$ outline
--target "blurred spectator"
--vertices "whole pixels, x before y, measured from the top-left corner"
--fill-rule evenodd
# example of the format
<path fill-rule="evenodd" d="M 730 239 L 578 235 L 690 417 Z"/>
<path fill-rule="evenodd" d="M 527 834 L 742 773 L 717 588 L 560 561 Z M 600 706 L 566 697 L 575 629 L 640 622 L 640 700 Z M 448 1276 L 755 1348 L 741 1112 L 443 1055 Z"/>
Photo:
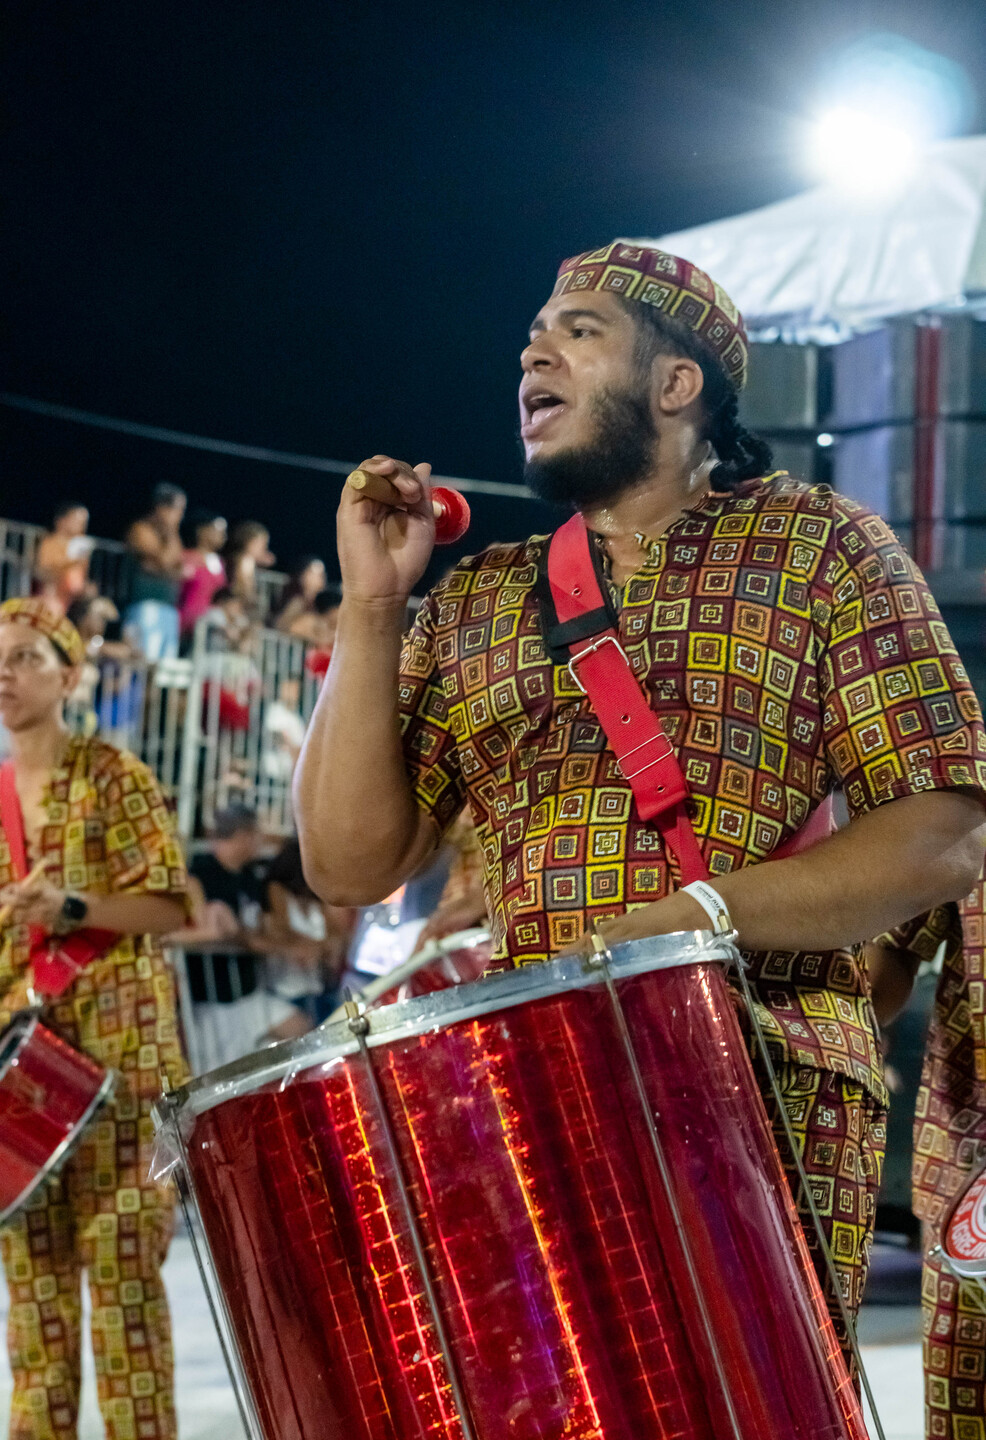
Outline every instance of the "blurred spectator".
<path fill-rule="evenodd" d="M 304 740 L 306 725 L 301 710 L 302 689 L 300 679 L 284 675 L 279 681 L 276 697 L 268 702 L 264 709 L 261 772 L 266 777 L 286 784 L 290 783 Z"/>
<path fill-rule="evenodd" d="M 215 592 L 207 613 L 210 623 L 209 650 L 225 653 L 242 650 L 249 645 L 253 628 L 257 621 L 257 611 L 226 584 Z"/>
<path fill-rule="evenodd" d="M 307 620 L 306 632 L 299 637 L 308 640 L 312 648 L 307 654 L 305 662 L 307 671 L 319 677 L 324 677 L 329 665 L 338 625 L 339 603 L 334 591 L 327 589 L 315 598 L 312 615 Z"/>
<path fill-rule="evenodd" d="M 107 630 L 118 625 L 120 616 L 117 606 L 107 597 L 95 595 L 80 598 L 74 601 L 66 614 L 78 630 L 86 646 L 87 655 L 90 659 L 109 658 L 123 660 L 133 658 L 135 652 L 130 644 L 121 638 L 107 639 Z"/>
<path fill-rule="evenodd" d="M 235 526 L 226 549 L 225 558 L 228 583 L 233 592 L 246 602 L 256 604 L 258 600 L 257 568 L 270 568 L 276 559 L 269 549 L 269 531 L 257 521 L 243 521 Z"/>
<path fill-rule="evenodd" d="M 183 553 L 179 529 L 187 503 L 185 493 L 175 485 L 161 484 L 153 490 L 151 511 L 131 526 L 127 536 L 127 544 L 137 561 L 131 588 L 131 602 L 123 616 L 126 636 L 151 663 L 178 655 L 179 621 L 178 601 L 183 571 Z"/>
<path fill-rule="evenodd" d="M 35 576 L 39 592 L 52 607 L 64 612 L 74 600 L 87 591 L 89 559 L 95 542 L 87 533 L 89 510 L 81 503 L 69 502 L 59 506 L 54 515 L 53 529 L 43 537 L 38 548 L 35 564 Z"/>
<path fill-rule="evenodd" d="M 206 613 L 208 623 L 205 638 L 205 652 L 200 658 L 203 676 L 204 724 L 208 727 L 211 708 L 218 705 L 218 727 L 226 731 L 247 732 L 256 717 L 254 712 L 261 690 L 261 676 L 254 653 L 256 609 L 225 585 L 214 594 L 212 604 Z"/>
<path fill-rule="evenodd" d="M 281 607 L 274 623 L 277 629 L 296 637 L 306 639 L 311 638 L 304 632 L 305 622 L 314 616 L 314 602 L 326 585 L 326 572 L 324 562 L 318 557 L 309 555 L 302 558 L 293 569 L 281 601 Z"/>
<path fill-rule="evenodd" d="M 86 646 L 86 659 L 82 667 L 78 685 L 69 698 L 76 722 L 85 734 L 102 733 L 104 737 L 124 730 L 141 715 L 145 678 L 142 665 L 127 664 L 135 658 L 133 648 L 121 638 L 107 638 L 107 630 L 118 626 L 120 618 L 116 605 L 106 597 L 95 595 L 78 599 L 68 608 L 68 617 L 76 626 Z"/>
<path fill-rule="evenodd" d="M 189 889 L 193 912 L 190 926 L 171 938 L 184 949 L 188 982 L 207 1069 L 226 1063 L 273 1041 L 302 1033 L 311 1025 L 292 1003 L 266 991 L 262 956 L 283 953 L 283 943 L 272 941 L 262 931 L 266 886 L 265 868 L 259 860 L 261 837 L 254 812 L 243 805 L 232 805 L 216 814 L 208 852 L 194 856 L 189 867 Z"/>
<path fill-rule="evenodd" d="M 179 598 L 180 628 L 182 641 L 189 638 L 197 622 L 213 603 L 216 592 L 227 585 L 226 571 L 220 553 L 227 541 L 227 521 L 215 511 L 199 509 L 191 513 L 186 523 L 191 544 L 183 553 L 182 583 Z"/>
<path fill-rule="evenodd" d="M 340 981 L 356 920 L 356 910 L 325 906 L 308 886 L 303 873 L 299 842 L 293 837 L 285 842 L 280 852 L 270 864 L 267 879 L 267 934 L 272 941 L 282 946 L 282 958 L 274 971 L 273 987 L 276 993 L 299 1007 L 313 1023 L 319 1023 L 335 1008 Z"/>

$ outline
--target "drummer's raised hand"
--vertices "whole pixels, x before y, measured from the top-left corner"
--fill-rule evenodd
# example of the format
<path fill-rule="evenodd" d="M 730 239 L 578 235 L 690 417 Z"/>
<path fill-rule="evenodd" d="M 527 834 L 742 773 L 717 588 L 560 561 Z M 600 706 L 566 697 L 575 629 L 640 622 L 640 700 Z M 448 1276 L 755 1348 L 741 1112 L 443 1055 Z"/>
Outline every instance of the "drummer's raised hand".
<path fill-rule="evenodd" d="M 348 484 L 344 485 L 337 516 L 337 538 L 344 599 L 371 605 L 404 605 L 427 566 L 435 541 L 435 519 L 430 497 L 430 464 L 412 465 L 378 454 L 362 463 L 359 470 L 384 479 L 393 493 L 393 502 L 364 498 Z"/>

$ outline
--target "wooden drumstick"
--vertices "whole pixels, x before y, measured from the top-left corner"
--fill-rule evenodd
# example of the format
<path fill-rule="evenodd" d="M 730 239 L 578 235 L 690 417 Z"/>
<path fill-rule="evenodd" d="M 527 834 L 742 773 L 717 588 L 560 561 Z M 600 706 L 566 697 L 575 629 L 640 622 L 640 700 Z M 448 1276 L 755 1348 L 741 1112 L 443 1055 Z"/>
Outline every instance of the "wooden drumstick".
<path fill-rule="evenodd" d="M 360 499 L 374 500 L 392 506 L 403 506 L 409 503 L 396 487 L 384 477 L 358 468 L 348 476 L 346 483 L 357 492 Z M 433 509 L 436 517 L 441 513 L 440 506 L 433 500 Z"/>
<path fill-rule="evenodd" d="M 36 863 L 28 875 L 16 883 L 22 888 L 27 887 L 42 875 L 46 867 L 48 857 L 44 857 Z M 0 907 L 0 928 L 6 925 L 14 906 L 9 902 Z"/>
<path fill-rule="evenodd" d="M 466 532 L 470 522 L 470 510 L 464 496 L 454 490 L 437 486 L 432 489 L 432 507 L 436 523 L 436 544 L 456 543 Z M 389 480 L 372 472 L 357 469 L 347 477 L 347 485 L 357 492 L 358 498 L 374 500 L 394 508 L 404 508 L 408 503 L 405 498 Z"/>

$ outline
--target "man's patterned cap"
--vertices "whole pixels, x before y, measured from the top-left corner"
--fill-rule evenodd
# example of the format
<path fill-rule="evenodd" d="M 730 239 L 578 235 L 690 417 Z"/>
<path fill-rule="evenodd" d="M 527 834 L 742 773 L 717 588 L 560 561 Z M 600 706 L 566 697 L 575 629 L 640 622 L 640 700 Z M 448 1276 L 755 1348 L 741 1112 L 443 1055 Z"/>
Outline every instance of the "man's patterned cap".
<path fill-rule="evenodd" d="M 625 298 L 653 305 L 696 333 L 719 359 L 737 390 L 746 383 L 749 351 L 743 319 L 730 297 L 709 275 L 686 260 L 655 248 L 616 241 L 602 248 L 565 260 L 559 270 L 554 295 L 607 290 Z"/>
<path fill-rule="evenodd" d="M 12 598 L 0 605 L 0 624 L 22 623 L 30 626 L 44 635 L 54 644 L 71 666 L 81 664 L 85 658 L 85 647 L 80 634 L 74 624 L 43 600 L 36 598 Z"/>

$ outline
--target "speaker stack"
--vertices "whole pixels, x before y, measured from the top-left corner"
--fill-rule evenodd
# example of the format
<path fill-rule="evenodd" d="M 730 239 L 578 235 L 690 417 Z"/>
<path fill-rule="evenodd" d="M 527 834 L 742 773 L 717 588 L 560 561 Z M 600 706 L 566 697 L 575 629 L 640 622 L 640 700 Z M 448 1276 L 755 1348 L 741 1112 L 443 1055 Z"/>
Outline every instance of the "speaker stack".
<path fill-rule="evenodd" d="M 777 465 L 812 481 L 824 480 L 883 515 L 931 577 L 948 574 L 952 591 L 959 576 L 982 572 L 986 564 L 986 322 L 969 313 L 900 318 L 831 347 L 777 343 L 752 345 L 750 384 L 740 407 L 745 425 L 771 440 Z"/>

